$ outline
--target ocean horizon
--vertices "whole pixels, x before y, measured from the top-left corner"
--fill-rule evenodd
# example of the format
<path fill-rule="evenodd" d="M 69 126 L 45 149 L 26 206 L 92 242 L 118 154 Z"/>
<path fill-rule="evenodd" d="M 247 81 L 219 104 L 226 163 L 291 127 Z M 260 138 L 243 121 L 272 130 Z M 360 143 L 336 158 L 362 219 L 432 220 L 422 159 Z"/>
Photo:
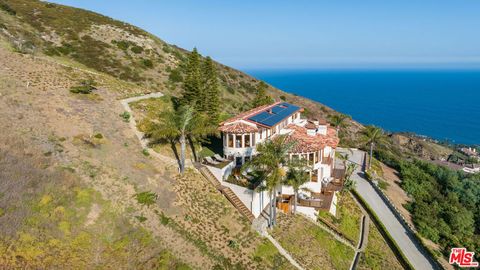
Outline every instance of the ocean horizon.
<path fill-rule="evenodd" d="M 405 69 L 331 69 L 254 69 L 246 70 L 247 73 L 280 89 L 287 92 L 312 99 L 345 114 L 351 115 L 354 120 L 367 125 L 372 124 L 393 132 L 408 132 L 458 144 L 480 144 L 480 69 Z"/>

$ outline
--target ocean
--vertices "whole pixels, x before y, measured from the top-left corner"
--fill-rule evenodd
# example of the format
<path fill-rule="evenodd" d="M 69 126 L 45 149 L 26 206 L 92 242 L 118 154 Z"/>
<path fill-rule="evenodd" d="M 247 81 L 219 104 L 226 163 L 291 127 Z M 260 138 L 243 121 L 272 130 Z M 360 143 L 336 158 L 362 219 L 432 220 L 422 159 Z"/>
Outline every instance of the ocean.
<path fill-rule="evenodd" d="M 446 140 L 459 144 L 480 144 L 480 70 L 248 70 L 247 73 L 285 91 L 315 100 L 343 113 L 350 115 L 356 120 L 364 124 L 371 124 L 379 126 L 389 131 L 402 132 L 411 132 L 440 140 Z"/>

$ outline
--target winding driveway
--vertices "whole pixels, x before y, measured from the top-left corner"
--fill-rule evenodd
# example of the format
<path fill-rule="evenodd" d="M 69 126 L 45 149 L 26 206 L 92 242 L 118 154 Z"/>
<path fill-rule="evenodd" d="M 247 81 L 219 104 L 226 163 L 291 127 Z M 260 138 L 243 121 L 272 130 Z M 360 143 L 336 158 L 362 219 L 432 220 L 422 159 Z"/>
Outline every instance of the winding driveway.
<path fill-rule="evenodd" d="M 352 177 L 356 182 L 356 189 L 359 194 L 369 205 L 379 218 L 411 264 L 415 269 L 422 270 L 436 269 L 429 259 L 429 255 L 425 254 L 424 249 L 417 244 L 417 240 L 407 230 L 397 218 L 392 211 L 382 199 L 375 189 L 371 185 L 363 176 L 361 169 L 364 161 L 365 152 L 354 149 L 349 152 L 350 157 L 350 161 L 360 165 L 353 174 Z"/>

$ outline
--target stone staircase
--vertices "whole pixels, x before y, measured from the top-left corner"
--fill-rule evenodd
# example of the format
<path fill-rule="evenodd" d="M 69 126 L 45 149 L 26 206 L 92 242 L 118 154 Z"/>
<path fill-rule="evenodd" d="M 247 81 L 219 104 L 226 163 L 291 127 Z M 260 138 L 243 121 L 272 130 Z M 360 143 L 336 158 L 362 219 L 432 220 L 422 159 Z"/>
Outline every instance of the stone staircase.
<path fill-rule="evenodd" d="M 220 182 L 212 173 L 209 169 L 204 166 L 200 165 L 199 164 L 198 169 L 205 178 L 218 190 L 230 201 L 235 208 L 251 222 L 255 219 L 252 213 L 238 197 L 229 187 L 222 186 Z"/>

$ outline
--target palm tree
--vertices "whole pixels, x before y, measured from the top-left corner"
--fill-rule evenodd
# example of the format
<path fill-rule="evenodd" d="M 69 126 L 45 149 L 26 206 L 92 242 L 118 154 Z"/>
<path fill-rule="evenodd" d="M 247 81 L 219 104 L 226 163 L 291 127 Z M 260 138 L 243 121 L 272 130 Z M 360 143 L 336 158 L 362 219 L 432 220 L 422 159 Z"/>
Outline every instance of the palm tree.
<path fill-rule="evenodd" d="M 303 160 L 293 160 L 288 163 L 288 171 L 285 179 L 284 180 L 284 184 L 292 187 L 294 191 L 294 210 L 293 212 L 295 215 L 297 208 L 298 192 L 301 186 L 310 180 L 309 172 L 307 170 L 307 163 Z"/>
<path fill-rule="evenodd" d="M 263 188 L 268 191 L 270 200 L 270 209 L 269 226 L 275 226 L 276 220 L 276 214 L 275 195 L 278 185 L 282 183 L 286 174 L 283 165 L 286 165 L 288 161 L 288 152 L 293 146 L 294 142 L 286 142 L 286 135 L 279 135 L 273 139 L 265 141 L 264 143 L 258 144 L 256 149 L 258 154 L 255 158 L 246 163 L 243 169 L 246 170 L 252 170 L 257 175 L 262 176 Z"/>
<path fill-rule="evenodd" d="M 347 126 L 346 120 L 352 118 L 348 115 L 339 113 L 337 114 L 332 115 L 329 117 L 330 123 L 336 128 L 337 136 L 341 127 L 342 128 L 343 128 Z"/>
<path fill-rule="evenodd" d="M 371 125 L 370 126 L 366 126 L 361 132 L 361 136 L 360 138 L 361 142 L 365 144 L 366 145 L 370 144 L 369 164 L 369 168 L 367 169 L 371 169 L 371 165 L 373 154 L 373 150 L 375 146 L 384 142 L 385 142 L 386 138 L 381 128 Z"/>
<path fill-rule="evenodd" d="M 178 141 L 180 144 L 180 156 L 179 161 L 180 173 L 183 174 L 185 170 L 186 149 L 187 139 L 189 137 L 205 137 L 213 132 L 211 125 L 209 125 L 205 117 L 200 114 L 195 114 L 193 108 L 189 106 L 183 106 L 175 110 L 168 110 L 159 114 L 157 121 L 152 121 L 147 127 L 146 135 L 156 140 L 166 139 L 174 143 Z"/>
<path fill-rule="evenodd" d="M 349 191 L 355 188 L 356 184 L 351 177 L 353 173 L 357 167 L 357 164 L 353 163 L 349 163 L 346 165 L 344 178 L 345 180 L 344 185 L 342 191 Z"/>

